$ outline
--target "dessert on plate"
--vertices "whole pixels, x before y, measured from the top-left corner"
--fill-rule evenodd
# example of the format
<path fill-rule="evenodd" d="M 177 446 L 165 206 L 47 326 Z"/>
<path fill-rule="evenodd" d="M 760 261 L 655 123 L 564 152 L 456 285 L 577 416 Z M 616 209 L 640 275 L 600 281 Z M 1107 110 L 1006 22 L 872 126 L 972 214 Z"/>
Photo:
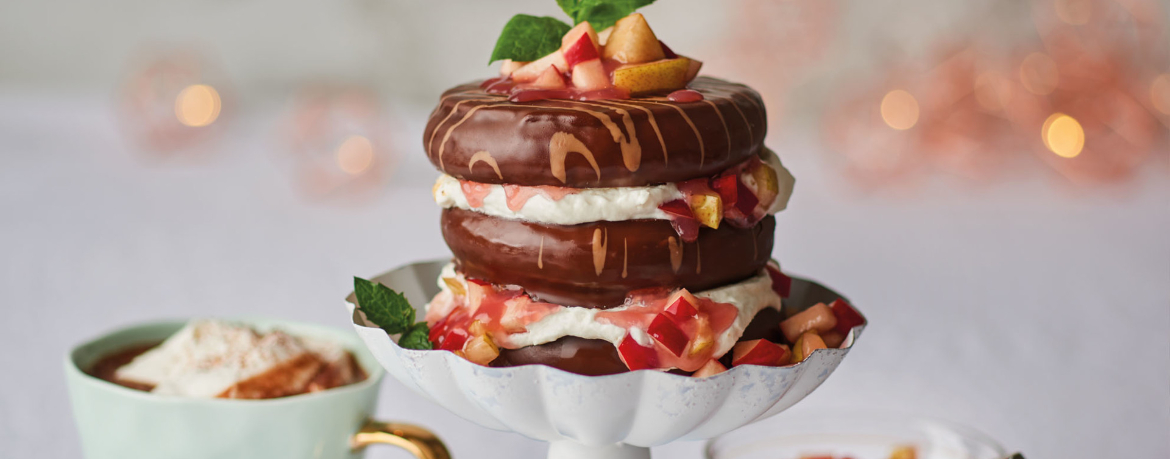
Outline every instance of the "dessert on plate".
<path fill-rule="evenodd" d="M 426 126 L 422 143 L 430 161 L 442 172 L 432 191 L 442 209 L 441 230 L 455 258 L 436 280 L 441 290 L 426 306 L 425 325 L 412 326 L 413 318 L 387 331 L 406 334 L 398 343 L 455 352 L 473 363 L 497 367 L 542 364 L 585 375 L 604 375 L 646 369 L 703 377 L 743 364 L 781 366 L 798 363 L 815 349 L 840 346 L 851 328 L 864 321 L 843 299 L 789 315 L 782 306 L 792 282 L 771 258 L 777 213 L 786 208 L 795 180 L 773 151 L 765 147 L 766 113 L 760 94 L 745 85 L 701 75 L 702 61 L 678 54 L 657 37 L 644 16 L 635 12 L 621 17 L 580 22 L 571 27 L 555 19 L 518 15 L 506 25 L 491 60 L 504 60 L 498 77 L 453 87 L 441 97 Z M 356 287 L 361 309 L 369 315 L 361 287 Z"/>

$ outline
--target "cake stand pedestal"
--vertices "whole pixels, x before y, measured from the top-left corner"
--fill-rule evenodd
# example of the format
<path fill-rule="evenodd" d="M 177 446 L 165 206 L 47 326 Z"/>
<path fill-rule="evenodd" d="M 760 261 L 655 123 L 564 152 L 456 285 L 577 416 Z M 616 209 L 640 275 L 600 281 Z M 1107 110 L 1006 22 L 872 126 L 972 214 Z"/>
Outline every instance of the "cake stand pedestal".
<path fill-rule="evenodd" d="M 383 330 L 368 323 L 357 308 L 352 293 L 346 300 L 357 333 L 387 372 L 418 394 L 464 418 L 488 428 L 516 433 L 551 443 L 548 459 L 648 459 L 651 447 L 679 440 L 705 440 L 780 413 L 804 398 L 826 380 L 840 364 L 864 329 L 864 324 L 851 330 L 840 349 L 818 349 L 801 363 L 784 367 L 740 366 L 707 378 L 693 378 L 657 371 L 643 370 L 605 376 L 583 376 L 542 365 L 495 368 L 476 365 L 450 352 L 401 349 Z M 426 304 L 439 290 L 436 279 L 448 259 L 405 265 L 373 279 L 405 295 L 416 308 Z M 785 300 L 785 308 L 801 310 L 820 302 L 828 303 L 842 296 L 814 282 L 794 277 L 790 297 Z"/>

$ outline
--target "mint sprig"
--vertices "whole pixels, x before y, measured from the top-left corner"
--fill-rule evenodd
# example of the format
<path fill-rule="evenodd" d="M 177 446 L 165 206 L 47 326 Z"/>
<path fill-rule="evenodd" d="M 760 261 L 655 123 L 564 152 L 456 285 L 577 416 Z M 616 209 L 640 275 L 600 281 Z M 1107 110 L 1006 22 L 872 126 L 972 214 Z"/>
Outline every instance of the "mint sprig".
<path fill-rule="evenodd" d="M 536 60 L 559 49 L 561 44 L 561 39 L 572 27 L 558 19 L 546 16 L 540 17 L 521 14 L 517 14 L 511 18 L 504 28 L 495 45 L 489 64 L 498 60 L 509 59 L 514 61 L 525 62 Z"/>
<path fill-rule="evenodd" d="M 508 21 L 496 43 L 489 64 L 498 60 L 509 59 L 519 62 L 528 62 L 536 60 L 559 49 L 562 37 L 573 27 L 557 19 L 546 16 L 540 17 L 521 14 L 517 14 Z M 656 0 L 557 0 L 558 5 L 573 21 L 574 25 L 588 21 L 596 31 L 601 31 L 612 26 L 618 20 L 647 5 L 652 4 Z"/>
<path fill-rule="evenodd" d="M 403 348 L 411 349 L 428 350 L 433 348 L 428 338 L 429 328 L 425 322 L 415 323 L 416 311 L 409 303 L 405 296 L 379 283 L 354 276 L 354 289 L 357 300 L 357 308 L 365 314 L 366 318 L 391 335 L 403 334 L 398 343 Z"/>
<path fill-rule="evenodd" d="M 573 19 L 574 25 L 587 21 L 599 32 L 611 26 L 618 20 L 634 12 L 640 8 L 651 4 L 656 0 L 557 0 L 558 4 L 565 13 Z"/>

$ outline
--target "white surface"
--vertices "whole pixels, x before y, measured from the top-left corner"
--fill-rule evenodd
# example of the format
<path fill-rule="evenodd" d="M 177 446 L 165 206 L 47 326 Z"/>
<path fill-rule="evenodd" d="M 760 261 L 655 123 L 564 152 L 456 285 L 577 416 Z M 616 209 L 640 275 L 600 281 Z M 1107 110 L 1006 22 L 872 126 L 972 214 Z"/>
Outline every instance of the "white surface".
<path fill-rule="evenodd" d="M 1032 459 L 1158 458 L 1170 456 L 1170 338 L 1170 194 L 1164 162 L 1139 183 L 1116 190 L 1067 190 L 1047 179 L 982 187 L 949 183 L 920 192 L 916 198 L 866 196 L 851 191 L 819 161 L 815 147 L 772 134 L 770 141 L 800 182 L 789 209 L 779 215 L 776 255 L 786 269 L 824 281 L 863 307 L 872 323 L 853 354 L 824 386 L 783 417 L 827 407 L 890 409 L 938 416 L 976 426 Z M 418 149 L 423 112 L 399 116 L 412 122 L 399 133 L 403 163 L 392 186 L 367 205 L 327 206 L 298 198 L 271 124 L 242 116 L 205 162 L 147 161 L 129 151 L 103 105 L 6 97 L 0 99 L 0 358 L 7 372 L 0 380 L 0 448 L 2 457 L 79 458 L 79 449 L 64 388 L 61 360 L 68 346 L 108 330 L 147 319 L 196 315 L 263 316 L 349 326 L 340 302 L 356 275 L 374 275 L 400 263 L 445 255 L 430 187 L 435 176 Z M 546 451 L 538 442 L 479 428 L 444 411 L 388 379 L 378 414 L 434 427 L 450 444 L 457 458 L 540 458 Z M 659 458 L 698 459 L 699 444 L 685 443 L 656 449 Z M 378 448 L 370 458 L 406 458 L 399 452 Z"/>

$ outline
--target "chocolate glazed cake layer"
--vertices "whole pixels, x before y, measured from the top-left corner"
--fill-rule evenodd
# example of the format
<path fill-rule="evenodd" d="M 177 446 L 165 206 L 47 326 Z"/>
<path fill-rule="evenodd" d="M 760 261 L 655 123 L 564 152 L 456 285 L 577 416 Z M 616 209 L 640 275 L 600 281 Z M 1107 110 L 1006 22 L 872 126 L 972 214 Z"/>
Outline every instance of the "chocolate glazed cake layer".
<path fill-rule="evenodd" d="M 500 349 L 500 356 L 490 363 L 494 367 L 505 367 L 529 364 L 543 364 L 581 375 L 595 376 L 628 372 L 628 368 L 621 360 L 615 346 L 608 341 L 573 337 L 564 337 L 549 343 L 515 349 Z M 782 316 L 777 309 L 767 308 L 760 311 L 754 318 L 739 341 L 747 341 L 755 339 L 770 339 L 782 342 L 779 326 Z M 724 365 L 730 368 L 732 356 L 728 353 L 722 360 Z"/>
<path fill-rule="evenodd" d="M 590 223 L 570 226 L 548 225 L 491 217 L 477 212 L 454 208 L 443 210 L 441 224 L 444 238 L 455 256 L 458 269 L 468 276 L 499 284 L 518 284 L 539 301 L 592 308 L 607 308 L 621 305 L 629 291 L 647 288 L 686 288 L 694 292 L 708 289 L 749 278 L 759 272 L 770 258 L 774 240 L 775 218 L 769 215 L 752 228 L 742 229 L 725 224 L 718 229 L 702 228 L 696 243 L 684 243 L 667 220 L 642 220 Z"/>
<path fill-rule="evenodd" d="M 661 97 L 595 101 L 547 100 L 519 103 L 508 102 L 503 96 L 487 94 L 476 84 L 461 85 L 447 91 L 430 117 L 424 135 L 424 148 L 434 166 L 457 178 L 483 183 L 563 186 L 579 188 L 641 186 L 712 176 L 760 152 L 766 133 L 766 115 L 760 95 L 747 86 L 701 76 L 688 86 L 704 94 L 704 101 L 677 103 Z"/>

